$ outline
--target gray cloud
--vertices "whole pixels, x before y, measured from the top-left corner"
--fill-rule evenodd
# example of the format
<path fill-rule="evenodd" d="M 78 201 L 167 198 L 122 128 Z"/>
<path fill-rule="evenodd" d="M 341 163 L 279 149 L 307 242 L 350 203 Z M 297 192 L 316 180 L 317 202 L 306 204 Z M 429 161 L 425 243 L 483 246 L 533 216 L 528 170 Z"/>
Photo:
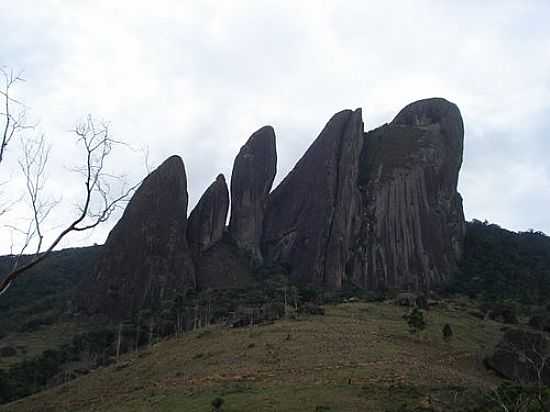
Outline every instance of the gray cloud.
<path fill-rule="evenodd" d="M 345 108 L 363 107 L 367 130 L 389 121 L 406 104 L 421 97 L 442 96 L 460 105 L 466 127 L 464 165 L 460 181 L 467 218 L 487 219 L 518 231 L 532 227 L 550 233 L 550 217 L 544 208 L 550 201 L 549 139 L 550 52 L 549 5 L 544 2 L 457 2 L 385 2 L 375 5 L 362 2 L 305 2 L 235 1 L 227 2 L 159 1 L 153 9 L 148 2 L 26 1 L 0 3 L 0 20 L 4 33 L 0 40 L 0 63 L 24 69 L 27 81 L 21 94 L 53 145 L 52 195 L 62 196 L 67 205 L 61 215 L 71 212 L 71 204 L 78 198 L 79 182 L 65 171 L 78 154 L 67 131 L 88 112 L 111 121 L 113 132 L 136 147 L 149 146 L 155 165 L 171 154 L 181 154 L 187 166 L 191 206 L 220 171 L 229 176 L 234 156 L 251 133 L 266 123 L 276 128 L 279 158 L 278 182 L 289 171 L 333 113 Z M 127 152 L 115 158 L 115 167 L 137 180 L 144 172 L 141 156 Z M 69 243 L 103 242 L 110 227 L 106 226 L 84 239 L 69 239 Z M 61 218 L 50 225 L 61 225 Z"/>

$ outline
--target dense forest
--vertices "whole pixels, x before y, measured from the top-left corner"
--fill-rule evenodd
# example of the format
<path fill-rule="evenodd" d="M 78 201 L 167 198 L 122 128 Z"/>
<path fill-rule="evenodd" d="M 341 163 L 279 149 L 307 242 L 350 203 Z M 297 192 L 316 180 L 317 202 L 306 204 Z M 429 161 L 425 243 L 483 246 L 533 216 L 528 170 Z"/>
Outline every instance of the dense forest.
<path fill-rule="evenodd" d="M 523 304 L 540 305 L 549 303 L 550 291 L 550 237 L 539 231 L 514 232 L 504 229 L 495 224 L 475 220 L 468 223 L 464 247 L 464 255 L 460 272 L 456 275 L 451 290 L 455 292 L 462 293 L 488 301 L 493 302 L 509 301 Z"/>
<path fill-rule="evenodd" d="M 74 291 L 83 277 L 93 271 L 100 246 L 92 246 L 79 248 L 70 248 L 55 252 L 48 258 L 17 280 L 0 299 L 0 335 L 15 331 L 31 330 L 43 324 L 56 321 L 59 313 L 68 310 L 71 304 Z M 0 273 L 7 273 L 14 264 L 17 256 L 9 255 L 0 257 Z M 27 257 L 20 258 L 24 261 Z"/>

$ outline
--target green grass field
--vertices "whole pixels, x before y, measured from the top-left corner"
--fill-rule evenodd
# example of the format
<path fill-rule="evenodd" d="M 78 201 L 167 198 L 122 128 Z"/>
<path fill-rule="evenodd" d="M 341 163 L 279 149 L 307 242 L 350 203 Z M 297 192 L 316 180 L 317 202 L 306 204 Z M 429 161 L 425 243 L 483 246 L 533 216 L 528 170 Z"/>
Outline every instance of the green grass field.
<path fill-rule="evenodd" d="M 69 383 L 1 407 L 0 411 L 28 412 L 33 411 L 117 411 L 121 412 L 140 411 L 212 411 L 211 402 L 216 397 L 224 398 L 224 412 L 269 411 L 308 411 L 317 412 L 340 411 L 401 411 L 404 404 L 410 407 L 444 407 L 445 403 L 465 404 L 474 396 L 500 382 L 499 378 L 485 370 L 481 360 L 494 346 L 500 337 L 502 324 L 490 321 L 484 321 L 467 314 L 467 310 L 456 302 L 426 312 L 427 329 L 419 335 L 411 335 L 402 316 L 406 309 L 387 303 L 349 303 L 326 307 L 326 316 L 310 316 L 252 328 L 232 329 L 213 327 L 161 342 L 140 353 L 126 355 L 116 364 L 93 372 Z M 451 324 L 454 334 L 450 343 L 443 340 L 441 331 L 446 322 Z"/>

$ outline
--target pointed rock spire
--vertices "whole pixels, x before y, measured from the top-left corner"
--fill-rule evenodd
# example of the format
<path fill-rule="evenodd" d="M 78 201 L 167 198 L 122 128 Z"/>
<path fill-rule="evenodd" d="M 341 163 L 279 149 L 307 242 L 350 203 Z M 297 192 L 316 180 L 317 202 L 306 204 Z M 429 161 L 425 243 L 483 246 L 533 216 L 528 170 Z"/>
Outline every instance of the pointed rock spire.
<path fill-rule="evenodd" d="M 229 194 L 224 175 L 220 174 L 216 179 L 208 188 L 202 196 L 196 206 L 191 213 L 189 217 L 187 233 L 190 246 L 195 256 L 203 252 L 222 239 L 225 227 L 229 205 Z"/>
<path fill-rule="evenodd" d="M 254 133 L 242 148 L 235 159 L 231 179 L 231 212 L 229 229 L 232 237 L 240 249 L 246 251 L 250 256 L 254 265 L 259 265 L 262 261 L 260 246 L 263 228 L 264 214 L 265 205 L 275 177 L 277 161 L 275 134 L 272 126 L 265 126 Z"/>
<path fill-rule="evenodd" d="M 185 169 L 182 159 L 177 156 L 172 156 L 146 177 L 129 202 L 122 217 L 110 233 L 98 262 L 95 276 L 90 280 L 85 299 L 89 310 L 108 314 L 112 317 L 122 319 L 129 318 L 141 309 L 154 305 L 181 289 L 196 286 L 195 274 L 186 238 L 188 194 Z"/>
<path fill-rule="evenodd" d="M 267 259 L 271 262 L 280 264 L 290 269 L 291 278 L 296 281 L 339 288 L 342 284 L 353 228 L 355 210 L 359 204 L 359 194 L 356 183 L 358 175 L 359 159 L 363 142 L 363 125 L 361 109 L 355 111 L 345 110 L 334 115 L 295 167 L 270 196 L 265 216 L 263 246 Z"/>

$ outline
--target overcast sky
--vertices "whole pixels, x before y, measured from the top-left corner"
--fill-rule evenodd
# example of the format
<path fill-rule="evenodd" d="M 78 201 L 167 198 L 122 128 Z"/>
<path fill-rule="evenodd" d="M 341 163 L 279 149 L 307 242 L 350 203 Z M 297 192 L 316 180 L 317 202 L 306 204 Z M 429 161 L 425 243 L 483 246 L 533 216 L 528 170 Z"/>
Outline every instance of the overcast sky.
<path fill-rule="evenodd" d="M 149 147 L 151 164 L 157 165 L 171 154 L 181 155 L 186 164 L 191 208 L 219 172 L 229 178 L 234 157 L 249 135 L 263 125 L 272 124 L 277 134 L 278 182 L 293 166 L 333 113 L 346 108 L 362 107 L 367 131 L 391 120 L 405 104 L 421 98 L 440 96 L 458 104 L 465 122 L 465 151 L 459 186 L 467 219 L 483 218 L 514 230 L 534 229 L 550 232 L 550 2 L 542 1 L 448 1 L 260 1 L 83 1 L 24 1 L 0 0 L 0 64 L 24 71 L 26 82 L 19 87 L 17 97 L 29 107 L 29 114 L 52 145 L 49 191 L 64 204 L 51 222 L 52 232 L 71 216 L 72 205 L 77 201 L 82 184 L 66 170 L 79 160 L 69 130 L 88 113 L 111 122 L 112 133 L 137 148 Z M 115 170 L 126 172 L 135 181 L 146 172 L 140 152 L 123 151 L 113 158 Z M 103 243 L 114 221 L 84 238 L 72 237 L 65 244 Z M 1 174 L 13 179 L 13 162 Z M 11 149 L 15 160 L 17 148 Z"/>

